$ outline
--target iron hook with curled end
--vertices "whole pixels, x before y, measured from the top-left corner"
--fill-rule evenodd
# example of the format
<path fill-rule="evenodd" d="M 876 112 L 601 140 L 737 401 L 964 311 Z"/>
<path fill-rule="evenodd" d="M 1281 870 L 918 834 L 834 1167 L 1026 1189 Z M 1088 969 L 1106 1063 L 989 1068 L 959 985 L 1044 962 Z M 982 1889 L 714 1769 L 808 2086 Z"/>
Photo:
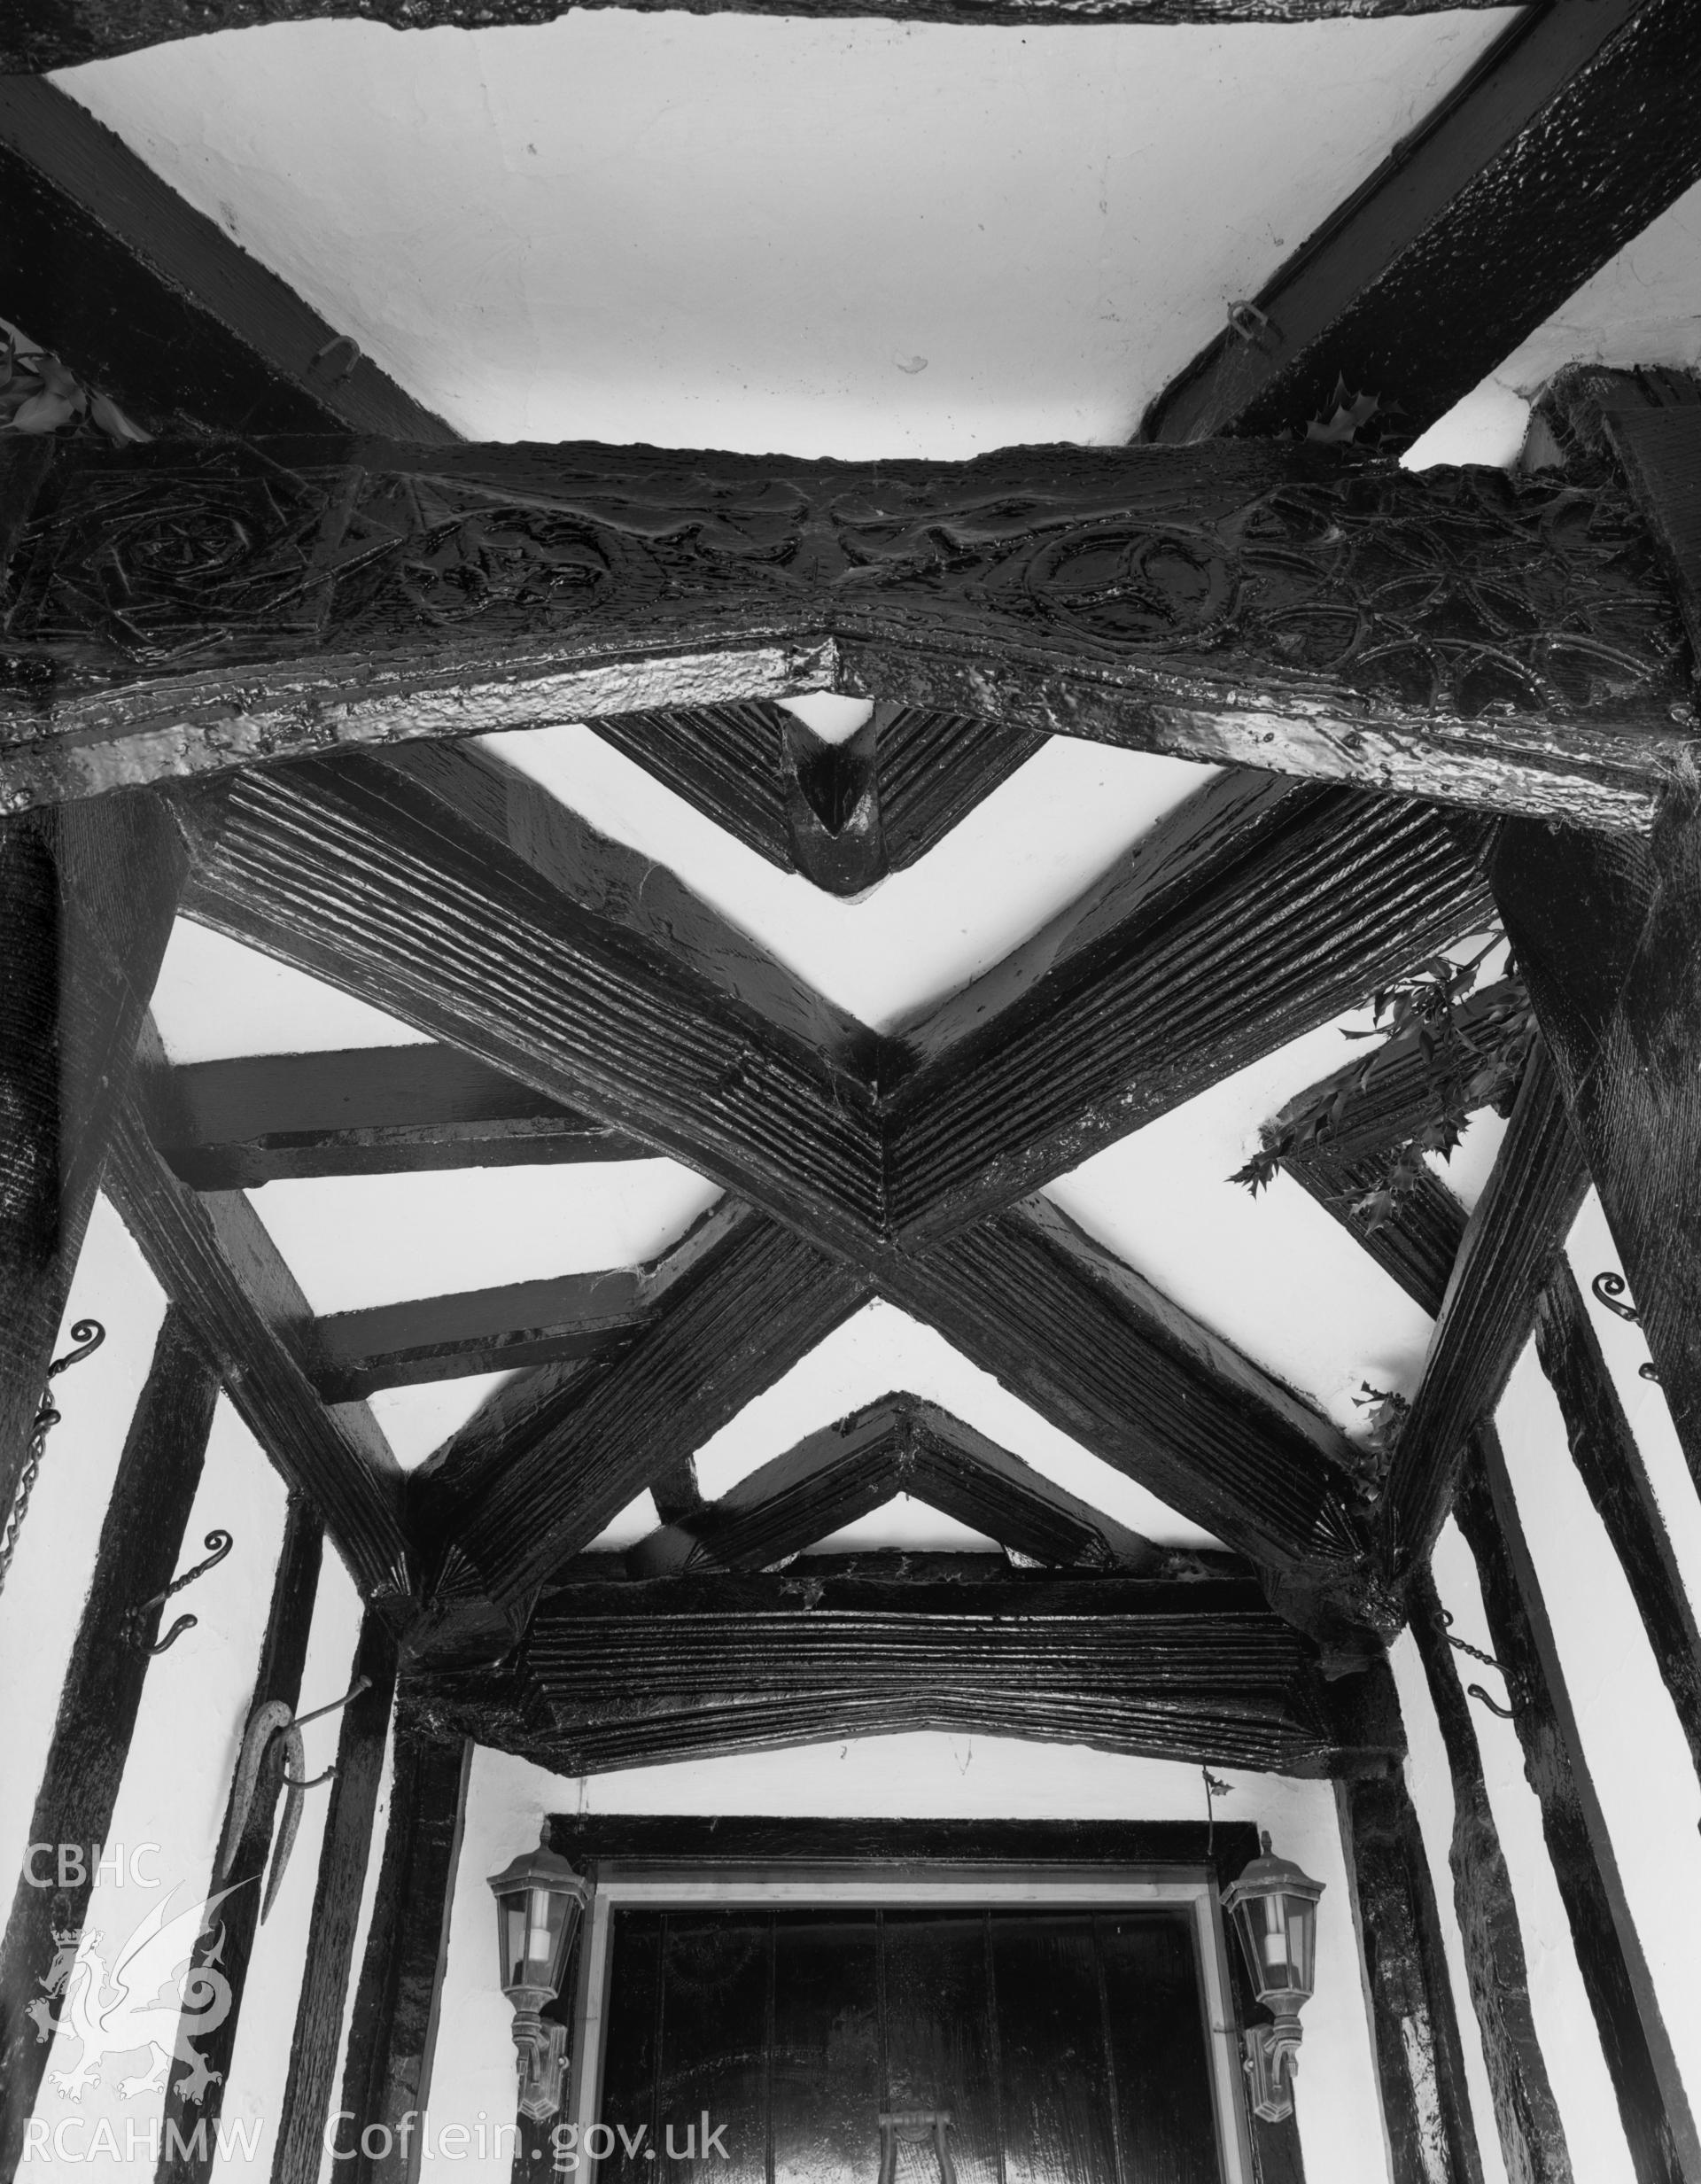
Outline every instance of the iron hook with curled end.
<path fill-rule="evenodd" d="M 334 1763 L 317 1776 L 305 1779 L 299 1779 L 285 1768 L 282 1777 L 284 1784 L 295 1791 L 306 1791 L 320 1786 L 332 1779 L 336 1776 L 337 1768 Z"/>
<path fill-rule="evenodd" d="M 1604 1271 L 1593 1277 L 1590 1292 L 1604 1307 L 1631 1325 L 1640 1326 L 1642 1322 L 1639 1310 L 1624 1299 L 1627 1285 L 1622 1275 L 1612 1271 Z M 1654 1384 L 1658 1384 L 1658 1372 L 1651 1361 L 1638 1367 L 1639 1377 Z"/>
<path fill-rule="evenodd" d="M 1474 1683 L 1467 1686 L 1468 1694 L 1480 1700 L 1491 1712 L 1503 1719 L 1511 1720 L 1515 1718 L 1512 1707 L 1501 1706 L 1479 1684 Z"/>
<path fill-rule="evenodd" d="M 1452 1635 L 1451 1626 L 1454 1620 L 1451 1612 L 1443 1607 L 1440 1612 L 1449 1645 L 1481 1661 L 1504 1676 L 1506 1671 L 1495 1657 L 1466 1641 Z M 1496 1702 L 1480 1683 L 1472 1683 L 1466 1686 L 1467 1695 L 1479 1698 L 1492 1713 L 1504 1719 L 1515 1719 L 1513 1710 Z"/>
<path fill-rule="evenodd" d="M 142 1634 L 150 1616 L 175 1594 L 224 1559 L 233 1549 L 233 1535 L 216 1527 L 205 1535 L 204 1546 L 212 1551 L 198 1563 L 144 1604 L 129 1611 L 125 1619 L 125 1635 L 130 1644 L 151 1656 L 158 1656 L 168 1649 L 183 1634 L 198 1625 L 198 1619 L 191 1613 L 177 1617 L 165 1636 L 151 1645 L 144 1643 Z"/>

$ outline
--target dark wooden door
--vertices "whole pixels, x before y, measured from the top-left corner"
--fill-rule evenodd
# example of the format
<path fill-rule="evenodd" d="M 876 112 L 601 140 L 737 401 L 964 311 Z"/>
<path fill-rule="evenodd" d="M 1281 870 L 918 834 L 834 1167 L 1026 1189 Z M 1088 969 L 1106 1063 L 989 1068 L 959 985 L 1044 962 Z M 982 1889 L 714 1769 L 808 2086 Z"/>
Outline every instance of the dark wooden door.
<path fill-rule="evenodd" d="M 1221 2184 L 1208 2056 L 1191 1916 L 1184 1911 L 629 1911 L 615 1912 L 602 2117 L 617 2136 L 596 2184 L 881 2184 L 883 2116 L 913 2119 L 891 2126 L 893 2184 L 942 2184 L 938 2148 L 923 2118 L 948 2112 L 947 2145 L 958 2184 Z"/>

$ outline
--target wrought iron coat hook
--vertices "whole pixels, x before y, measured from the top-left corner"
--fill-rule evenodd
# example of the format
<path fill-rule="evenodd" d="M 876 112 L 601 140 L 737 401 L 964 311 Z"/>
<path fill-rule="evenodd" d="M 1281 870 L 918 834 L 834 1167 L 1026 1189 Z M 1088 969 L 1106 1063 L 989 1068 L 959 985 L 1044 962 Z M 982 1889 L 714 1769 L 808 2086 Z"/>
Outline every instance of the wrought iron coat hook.
<path fill-rule="evenodd" d="M 1624 1299 L 1627 1285 L 1623 1277 L 1615 1271 L 1606 1271 L 1596 1274 L 1591 1284 L 1591 1291 L 1598 1302 L 1617 1316 L 1634 1325 L 1641 1326 L 1641 1316 L 1638 1309 Z M 1658 1373 L 1653 1364 L 1649 1361 L 1639 1367 L 1639 1377 L 1658 1384 Z"/>
<path fill-rule="evenodd" d="M 1452 1634 L 1451 1626 L 1454 1619 L 1450 1612 L 1442 1607 L 1441 1613 L 1449 1644 L 1505 1675 L 1503 1667 L 1494 1656 Z M 1499 1704 L 1478 1683 L 1466 1685 L 1467 1694 L 1479 1699 L 1493 1713 L 1503 1719 L 1515 1719 L 1512 1708 Z"/>
<path fill-rule="evenodd" d="M 216 1527 L 204 1535 L 204 1546 L 213 1551 L 158 1593 L 127 1613 L 123 1632 L 129 1644 L 153 1657 L 161 1654 L 188 1630 L 198 1626 L 198 1618 L 192 1613 L 177 1617 L 165 1636 L 151 1645 L 145 1643 L 144 1634 L 149 1617 L 171 1597 L 227 1558 L 234 1544 L 231 1533 Z"/>
<path fill-rule="evenodd" d="M 32 1426 L 27 1454 L 0 1538 L 0 1590 L 4 1588 L 43 1456 L 47 1432 L 62 1419 L 53 1402 L 50 1385 L 44 1387 Z M 74 1322 L 70 1331 L 75 1348 L 50 1364 L 46 1376 L 49 1382 L 94 1352 L 105 1341 L 105 1326 L 91 1317 Z"/>

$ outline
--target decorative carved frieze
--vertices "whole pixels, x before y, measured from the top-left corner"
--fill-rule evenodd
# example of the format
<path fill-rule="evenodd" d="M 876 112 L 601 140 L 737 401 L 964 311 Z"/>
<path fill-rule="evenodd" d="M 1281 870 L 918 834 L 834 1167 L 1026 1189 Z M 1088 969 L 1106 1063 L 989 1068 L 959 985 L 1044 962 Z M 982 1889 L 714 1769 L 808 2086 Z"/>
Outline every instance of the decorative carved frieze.
<path fill-rule="evenodd" d="M 1183 449 L 1015 449 L 962 464 L 851 465 L 584 446 L 416 449 L 386 443 L 313 439 L 157 445 L 113 459 L 66 450 L 15 553 L 0 620 L 1 789 L 11 802 L 329 744 L 520 726 L 703 696 L 705 657 L 739 688 L 878 687 L 1028 725 L 1528 810 L 1592 804 L 1601 823 L 1635 824 L 1691 732 L 1685 638 L 1640 519 L 1610 480 L 1463 470 L 1413 475 L 1329 448 L 1256 441 Z"/>

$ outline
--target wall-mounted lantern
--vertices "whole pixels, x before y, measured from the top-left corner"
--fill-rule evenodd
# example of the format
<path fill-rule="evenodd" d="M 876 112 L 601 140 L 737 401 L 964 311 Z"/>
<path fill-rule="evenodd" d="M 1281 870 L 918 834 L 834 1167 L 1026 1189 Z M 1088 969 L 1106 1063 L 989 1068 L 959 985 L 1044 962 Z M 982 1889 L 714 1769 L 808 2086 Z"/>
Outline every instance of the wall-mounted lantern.
<path fill-rule="evenodd" d="M 1317 1904 L 1324 1887 L 1291 1862 L 1272 1855 L 1269 1833 L 1262 1834 L 1262 1855 L 1252 1861 L 1223 1893 L 1223 1906 L 1239 1934 L 1257 2000 L 1271 2011 L 1274 2022 L 1251 2028 L 1245 2033 L 1246 2067 L 1251 2085 L 1254 2112 L 1264 2121 L 1282 2120 L 1293 2113 L 1292 2082 L 1302 2035 L 1297 2012 L 1314 1993 Z"/>
<path fill-rule="evenodd" d="M 540 2010 L 558 1996 L 575 1934 L 591 1893 L 590 1885 L 559 1855 L 540 1846 L 488 1879 L 497 1903 L 501 1986 L 513 2009 L 513 2036 L 517 2050 L 521 2114 L 540 2120 L 558 2113 L 566 2064 L 567 2027 L 541 2020 Z"/>

